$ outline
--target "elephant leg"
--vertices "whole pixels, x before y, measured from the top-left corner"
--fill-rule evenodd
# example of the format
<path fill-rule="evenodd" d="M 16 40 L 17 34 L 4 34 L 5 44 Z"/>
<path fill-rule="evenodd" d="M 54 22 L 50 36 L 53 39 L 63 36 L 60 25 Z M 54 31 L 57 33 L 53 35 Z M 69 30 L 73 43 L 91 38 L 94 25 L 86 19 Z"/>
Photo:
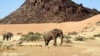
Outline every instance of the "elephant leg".
<path fill-rule="evenodd" d="M 8 35 L 6 39 L 7 39 L 8 42 L 9 38 Z"/>
<path fill-rule="evenodd" d="M 45 45 L 47 45 L 46 42 L 47 44 L 47 40 L 45 39 L 44 39 L 45 43 Z"/>
<path fill-rule="evenodd" d="M 48 45 L 46 43 L 48 42 L 45 40 L 43 41 L 45 41 L 45 45 Z"/>
<path fill-rule="evenodd" d="M 52 45 L 57 46 L 57 40 L 58 39 L 54 38 L 54 44 Z"/>
<path fill-rule="evenodd" d="M 45 40 L 45 45 L 48 46 L 48 45 L 50 41 L 51 40 Z"/>
<path fill-rule="evenodd" d="M 11 37 L 8 38 L 11 40 Z"/>
<path fill-rule="evenodd" d="M 3 36 L 3 40 L 5 40 L 5 36 Z"/>

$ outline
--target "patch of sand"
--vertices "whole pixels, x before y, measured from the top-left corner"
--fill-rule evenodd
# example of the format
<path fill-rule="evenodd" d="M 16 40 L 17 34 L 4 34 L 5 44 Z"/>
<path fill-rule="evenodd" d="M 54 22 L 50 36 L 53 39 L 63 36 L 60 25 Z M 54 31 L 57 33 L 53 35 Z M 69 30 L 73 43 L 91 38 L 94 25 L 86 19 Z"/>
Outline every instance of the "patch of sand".
<path fill-rule="evenodd" d="M 1 24 L 0 27 L 0 32 L 1 34 L 6 31 L 8 31 L 12 32 L 16 34 L 16 33 L 20 33 L 23 32 L 21 33 L 34 32 L 42 32 L 50 30 L 56 28 L 62 29 L 64 33 L 65 32 L 70 32 L 75 31 L 79 31 L 86 27 L 86 26 L 90 26 L 94 24 L 99 21 L 100 21 L 100 14 L 97 15 L 82 21 L 76 22 L 71 22 L 57 23 L 49 23 L 35 24 Z"/>
<path fill-rule="evenodd" d="M 23 42 L 22 45 L 24 46 L 19 47 L 18 46 L 16 50 L 9 50 L 2 52 L 0 52 L 0 56 L 12 56 L 10 55 L 15 56 L 63 56 L 61 55 L 66 56 L 100 56 L 100 38 L 96 38 L 96 40 L 89 40 L 85 42 L 83 41 L 84 42 L 77 41 L 73 41 L 73 43 L 71 44 L 65 43 L 61 46 L 56 46 L 58 47 L 51 46 L 53 45 L 53 41 L 51 41 L 49 46 L 44 46 L 44 42 Z M 59 28 L 63 30 L 64 33 L 69 32 L 76 31 L 80 31 L 84 29 L 85 27 L 89 27 L 89 28 L 84 30 L 86 31 L 78 34 L 80 35 L 84 35 L 84 33 L 88 36 L 90 37 L 90 35 L 94 35 L 94 33 L 99 33 L 100 31 L 100 26 L 96 26 L 95 23 L 99 21 L 100 21 L 100 14 L 95 16 L 94 16 L 86 20 L 81 21 L 77 22 L 72 22 L 56 23 L 52 23 L 36 24 L 12 24 L 0 25 L 0 34 L 1 34 L 6 31 L 9 31 L 15 33 L 15 34 L 18 33 L 23 32 L 21 33 L 34 32 L 42 32 L 50 30 L 55 28 Z M 13 37 L 11 43 L 14 40 L 19 40 L 20 38 L 21 37 L 17 35 L 13 35 L 15 36 Z M 58 45 L 60 42 L 59 38 L 58 40 L 57 38 L 58 42 L 57 41 Z M 95 30 L 93 31 L 90 30 L 92 29 L 95 28 Z M 0 36 L 1 41 L 2 40 L 2 36 Z M 36 45 L 42 45 L 40 46 L 34 46 Z M 27 45 L 29 46 L 26 46 Z"/>

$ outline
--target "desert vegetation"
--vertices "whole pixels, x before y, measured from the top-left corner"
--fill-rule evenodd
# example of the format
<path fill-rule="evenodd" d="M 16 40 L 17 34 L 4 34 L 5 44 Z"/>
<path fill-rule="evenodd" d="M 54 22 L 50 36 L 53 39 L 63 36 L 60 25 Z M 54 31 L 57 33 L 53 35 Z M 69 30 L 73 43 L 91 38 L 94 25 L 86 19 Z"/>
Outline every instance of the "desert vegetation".
<path fill-rule="evenodd" d="M 100 37 L 100 34 L 95 34 L 94 37 Z"/>
<path fill-rule="evenodd" d="M 76 41 L 86 41 L 86 38 L 83 36 L 77 36 L 73 39 Z"/>
<path fill-rule="evenodd" d="M 71 39 L 72 37 L 70 35 L 64 34 L 64 37 L 65 41 L 63 42 L 68 43 L 72 43 Z"/>
<path fill-rule="evenodd" d="M 94 40 L 95 40 L 95 39 L 94 35 L 93 37 L 89 37 L 86 39 Z"/>
<path fill-rule="evenodd" d="M 1 41 L 0 42 L 0 51 L 4 51 L 11 50 L 16 50 L 16 47 L 15 49 L 14 44 L 9 43 Z"/>
<path fill-rule="evenodd" d="M 95 9 L 90 9 L 85 7 L 81 4 L 77 4 L 71 0 L 25 0 L 25 1 L 17 10 L 13 12 L 9 15 L 0 20 L 0 34 L 2 34 L 2 32 L 7 31 L 12 32 L 13 37 L 9 34 L 0 35 L 0 56 L 100 56 L 100 31 L 100 15 L 96 15 L 99 14 L 100 14 L 100 12 Z M 46 35 L 45 33 L 46 30 Z M 97 16 L 94 16 L 95 15 Z M 94 17 L 91 17 L 92 16 Z M 92 18 L 89 18 L 90 17 Z M 58 29 L 55 29 L 56 28 Z"/>
<path fill-rule="evenodd" d="M 37 31 L 33 30 L 35 32 L 31 32 L 32 30 L 25 31 L 28 29 L 25 29 L 21 31 L 22 30 L 10 31 L 13 33 L 17 33 L 17 34 L 13 36 L 11 40 L 7 40 L 9 41 L 7 43 L 5 39 L 4 42 L 1 37 L 0 40 L 1 38 L 0 47 L 0 54 L 1 52 L 0 56 L 3 56 L 1 55 L 4 51 L 8 52 L 8 56 L 9 56 L 9 52 L 12 52 L 10 53 L 14 52 L 18 54 L 23 53 L 23 56 L 27 55 L 28 56 L 40 56 L 41 53 L 41 56 L 61 56 L 61 54 L 63 55 L 64 53 L 68 53 L 64 55 L 66 56 L 67 55 L 71 56 L 75 56 L 70 54 L 75 54 L 77 56 L 90 56 L 88 55 L 93 56 L 99 56 L 98 54 L 100 45 L 99 44 L 100 40 L 99 39 L 100 35 L 99 33 L 100 29 L 99 31 L 99 26 L 97 25 L 90 25 L 83 27 L 82 26 L 82 30 L 80 29 L 79 28 L 81 27 L 77 26 L 75 27 L 78 27 L 78 29 L 73 30 L 74 28 L 70 29 L 67 28 L 69 27 L 66 27 L 65 26 L 66 24 L 63 23 L 64 26 L 63 26 L 60 25 L 62 25 L 63 24 L 57 24 L 57 25 L 60 29 L 60 26 L 62 27 L 62 28 L 65 27 L 65 28 L 66 29 L 62 29 L 63 31 L 64 35 L 62 36 L 64 36 L 64 40 L 62 46 L 59 46 L 61 38 L 59 39 L 58 37 L 57 41 L 58 44 L 55 48 L 52 44 L 54 43 L 54 41 L 50 41 L 49 46 L 45 46 L 45 43 L 43 37 L 45 36 L 41 35 L 44 33 L 38 33 L 38 30 L 42 32 L 43 31 L 43 32 L 47 30 L 43 30 L 43 29 L 41 30 L 38 29 Z M 51 27 L 50 25 L 50 27 L 46 26 L 47 28 L 44 29 L 50 30 L 49 28 Z M 58 51 L 60 52 L 59 55 L 55 53 L 55 51 L 58 52 Z M 73 31 L 71 31 L 67 32 L 67 30 L 71 30 Z M 16 38 L 21 38 L 18 40 L 16 40 Z M 52 27 L 55 27 L 56 24 L 52 26 Z M 29 29 L 33 28 L 30 26 L 27 27 L 31 27 Z M 11 28 L 13 28 L 17 27 L 15 26 L 13 27 Z M 39 27 L 41 26 L 43 25 L 39 25 Z M 17 42 L 16 44 L 13 42 Z M 21 25 L 20 25 L 20 26 L 24 27 Z M 95 55 L 93 54 L 94 52 L 95 54 Z M 22 42 L 19 41 L 24 41 Z M 51 25 L 53 24 L 49 24 Z M 78 30 L 80 31 L 77 31 Z M 12 44 L 13 43 L 15 44 Z M 52 55 L 49 55 L 50 54 Z"/>
<path fill-rule="evenodd" d="M 44 34 L 43 33 L 33 32 L 28 32 L 27 34 L 19 33 L 16 35 L 21 37 L 20 38 L 20 39 L 15 41 L 15 40 L 10 42 L 10 40 L 6 42 L 7 41 L 0 41 L 0 52 L 8 51 L 9 53 L 9 49 L 11 53 L 14 51 L 16 54 L 12 54 L 8 53 L 7 54 L 8 56 L 12 55 L 21 56 L 34 56 L 32 55 L 37 56 L 38 55 L 39 56 L 41 53 L 41 56 L 47 55 L 47 56 L 51 54 L 49 52 L 48 54 L 48 49 L 49 51 L 50 52 L 53 53 L 53 54 L 51 55 L 55 56 L 53 55 L 54 54 L 56 55 L 58 54 L 56 54 L 52 52 L 56 51 L 55 50 L 58 52 L 60 48 L 60 52 L 61 50 L 60 54 L 59 52 L 60 56 L 61 56 L 62 52 L 68 52 L 65 50 L 74 50 L 69 52 L 71 52 L 71 54 L 68 53 L 69 56 L 71 55 L 76 52 L 77 53 L 77 52 L 82 54 L 77 54 L 80 55 L 80 56 L 85 55 L 86 54 L 87 55 L 86 53 L 84 54 L 82 53 L 85 52 L 87 52 L 87 50 L 86 48 L 88 47 L 94 48 L 95 45 L 95 42 L 90 42 L 89 44 L 89 41 L 97 41 L 95 38 L 96 37 L 100 37 L 100 34 L 94 34 L 94 36 L 90 37 L 89 35 L 86 39 L 86 36 L 81 35 L 82 33 L 78 32 L 79 33 L 72 31 L 74 32 L 68 32 L 66 35 L 65 33 L 63 34 L 64 40 L 62 46 L 58 47 L 60 46 L 52 47 L 52 40 L 50 44 L 50 45 L 46 47 L 47 46 L 42 46 L 45 45 L 43 37 L 45 36 L 43 36 Z M 24 45 L 22 44 L 27 44 L 25 43 L 30 44 L 32 43 L 32 45 Z M 79 50 L 80 51 L 75 52 L 77 51 L 75 50 Z M 85 32 L 84 32 L 85 35 L 87 33 Z M 18 41 L 22 41 L 23 42 L 18 42 Z M 89 55 L 94 55 L 92 54 L 88 54 Z M 91 50 L 89 48 L 87 49 L 89 50 Z M 84 31 L 87 30 L 86 28 Z M 59 40 L 58 43 L 60 43 Z M 97 45 L 98 42 L 96 42 Z M 13 43 L 16 42 L 18 43 Z M 16 52 L 19 51 L 21 52 Z M 92 52 L 94 51 L 89 51 Z M 15 34 L 14 36 L 16 36 Z M 59 39 L 61 39 L 60 37 Z M 28 54 L 27 52 L 28 50 Z"/>
<path fill-rule="evenodd" d="M 98 26 L 100 26 L 100 21 L 99 21 L 95 24 Z"/>
<path fill-rule="evenodd" d="M 20 40 L 27 41 L 39 41 L 43 39 L 42 34 L 37 32 L 36 33 L 30 32 L 27 34 L 22 35 L 22 38 L 21 36 Z"/>
<path fill-rule="evenodd" d="M 78 33 L 74 31 L 73 32 L 69 32 L 68 35 L 77 35 Z"/>

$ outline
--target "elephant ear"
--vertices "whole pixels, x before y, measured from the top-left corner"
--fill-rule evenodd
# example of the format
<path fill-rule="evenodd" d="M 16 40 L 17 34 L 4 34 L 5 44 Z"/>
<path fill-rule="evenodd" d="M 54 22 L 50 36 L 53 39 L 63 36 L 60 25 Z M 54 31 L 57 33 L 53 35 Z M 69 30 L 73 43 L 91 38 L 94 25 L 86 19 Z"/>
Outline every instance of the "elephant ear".
<path fill-rule="evenodd" d="M 13 33 L 9 33 L 11 34 L 12 37 L 13 35 Z"/>
<path fill-rule="evenodd" d="M 57 29 L 55 29 L 52 31 L 55 36 L 57 36 L 59 30 Z"/>
<path fill-rule="evenodd" d="M 9 32 L 6 33 L 9 34 L 12 38 L 13 34 L 14 33 Z"/>

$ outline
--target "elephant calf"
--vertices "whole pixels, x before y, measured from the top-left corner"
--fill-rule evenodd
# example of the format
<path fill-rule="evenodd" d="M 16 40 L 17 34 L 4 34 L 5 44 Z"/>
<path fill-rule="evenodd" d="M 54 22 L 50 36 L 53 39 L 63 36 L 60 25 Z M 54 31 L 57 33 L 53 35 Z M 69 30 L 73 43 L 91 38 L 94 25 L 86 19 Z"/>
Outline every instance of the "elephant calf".
<path fill-rule="evenodd" d="M 54 29 L 46 33 L 44 33 L 44 37 L 45 45 L 48 46 L 48 45 L 50 41 L 50 40 L 54 40 L 54 41 L 53 45 L 56 46 L 57 44 L 57 37 L 61 37 L 61 44 L 59 45 L 62 45 L 63 39 L 63 34 L 62 30 L 58 29 Z"/>
<path fill-rule="evenodd" d="M 13 35 L 11 32 L 10 32 L 7 32 L 3 34 L 3 40 L 7 40 L 8 42 L 9 38 L 10 40 Z"/>

